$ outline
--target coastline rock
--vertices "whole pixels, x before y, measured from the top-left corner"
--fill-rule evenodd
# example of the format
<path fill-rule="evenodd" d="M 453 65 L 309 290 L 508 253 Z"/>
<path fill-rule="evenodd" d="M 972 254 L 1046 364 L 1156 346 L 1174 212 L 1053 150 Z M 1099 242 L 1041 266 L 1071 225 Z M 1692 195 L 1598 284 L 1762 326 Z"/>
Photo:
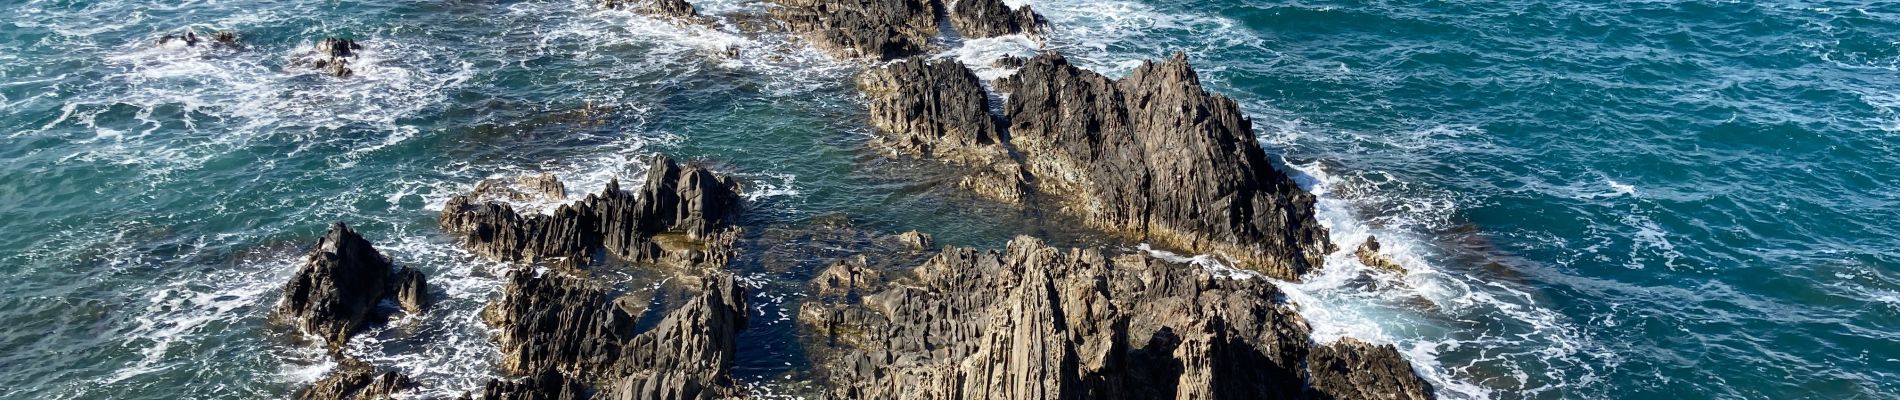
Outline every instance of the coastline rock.
<path fill-rule="evenodd" d="M 1342 338 L 1337 342 L 1316 348 L 1308 356 L 1308 379 L 1314 391 L 1333 399 L 1379 399 L 1424 400 L 1433 398 L 1430 385 L 1418 376 L 1393 345 L 1388 344 L 1376 346 L 1351 338 Z"/>
<path fill-rule="evenodd" d="M 318 42 L 311 53 L 306 54 L 297 63 L 319 70 L 329 75 L 340 78 L 352 76 L 355 72 L 349 65 L 358 59 L 357 51 L 364 48 L 352 39 L 329 37 Z"/>
<path fill-rule="evenodd" d="M 385 297 L 394 297 L 407 311 L 419 313 L 426 307 L 427 286 L 420 272 L 409 268 L 394 266 L 367 241 L 343 223 L 335 223 L 306 257 L 305 262 L 282 289 L 282 299 L 274 311 L 275 317 L 285 319 L 303 331 L 321 338 L 330 350 L 337 351 L 354 334 L 370 323 L 380 321 L 384 315 L 376 307 Z"/>
<path fill-rule="evenodd" d="M 465 399 L 498 400 L 586 400 L 593 397 L 593 393 L 584 383 L 553 372 L 545 371 L 520 380 L 493 379 L 486 383 L 478 396 L 464 396 Z"/>
<path fill-rule="evenodd" d="M 234 49 L 242 49 L 236 32 L 226 30 L 215 32 L 208 38 L 199 36 L 195 31 L 186 30 L 183 34 L 165 34 L 156 43 L 161 45 L 178 41 L 188 47 L 194 47 L 202 44 L 206 44 L 215 47 Z"/>
<path fill-rule="evenodd" d="M 1381 244 L 1377 241 L 1376 237 L 1368 236 L 1366 240 L 1356 249 L 1354 254 L 1359 261 L 1367 266 L 1400 273 L 1406 272 L 1402 265 L 1380 252 Z"/>
<path fill-rule="evenodd" d="M 294 399 L 301 400 L 389 400 L 397 398 L 399 394 L 415 386 L 408 377 L 394 371 L 376 372 L 374 367 L 361 361 L 353 359 L 342 359 L 330 374 L 297 394 Z"/>
<path fill-rule="evenodd" d="M 1032 37 L 1040 37 L 1047 24 L 1047 20 L 1033 11 L 1028 4 L 1012 11 L 1002 0 L 955 0 L 949 13 L 949 19 L 957 31 L 967 38 L 986 38 L 1017 34 L 1025 34 Z"/>
<path fill-rule="evenodd" d="M 894 59 L 922 53 L 939 33 L 937 17 L 941 11 L 941 4 L 935 0 L 770 0 L 781 7 L 771 10 L 772 15 L 791 31 L 800 34 L 816 47 L 842 58 Z"/>
<path fill-rule="evenodd" d="M 565 186 L 558 178 L 551 174 L 544 173 L 537 175 L 529 175 L 504 178 L 490 178 L 480 181 L 468 195 L 474 202 L 562 202 L 567 199 Z"/>
<path fill-rule="evenodd" d="M 678 21 L 702 24 L 710 24 L 711 20 L 699 14 L 695 6 L 683 0 L 599 0 L 601 7 L 612 9 L 629 9 L 639 13 L 672 19 Z"/>
<path fill-rule="evenodd" d="M 737 334 L 745 329 L 747 307 L 744 291 L 730 275 L 721 273 L 705 280 L 701 293 L 667 315 L 656 327 L 634 335 L 634 322 L 644 310 L 631 310 L 630 302 L 614 300 L 605 289 L 557 270 L 538 276 L 526 269 L 512 272 L 501 296 L 484 311 L 484 319 L 500 333 L 495 336 L 503 351 L 502 369 L 511 373 L 535 376 L 527 382 L 490 382 L 485 395 L 495 399 L 495 393 L 514 393 L 513 398 L 572 398 L 574 393 L 591 393 L 573 388 L 586 382 L 602 382 L 606 387 L 602 395 L 612 398 L 642 399 L 655 398 L 686 399 L 719 398 L 737 394 L 730 375 L 737 347 Z"/>
<path fill-rule="evenodd" d="M 478 195 L 460 195 L 449 200 L 437 222 L 444 231 L 459 236 L 463 245 L 479 255 L 500 261 L 528 263 L 546 262 L 574 267 L 596 261 L 600 252 L 631 261 L 650 262 L 677 260 L 717 261 L 719 251 L 728 249 L 737 236 L 731 227 L 741 206 L 737 184 L 728 177 L 716 175 L 697 166 L 681 167 L 670 158 L 657 155 L 651 159 L 645 184 L 637 195 L 621 190 L 617 180 L 610 182 L 602 193 L 592 194 L 577 202 L 561 205 L 550 214 L 521 214 L 509 204 L 482 200 Z"/>
<path fill-rule="evenodd" d="M 1119 82 L 1071 65 L 1060 55 L 1044 54 L 1029 61 L 1016 75 L 1003 79 L 1013 91 L 1005 106 L 1011 144 L 1020 154 L 1039 191 L 1060 202 L 1059 206 L 1100 228 L 1175 248 L 1220 255 L 1277 278 L 1294 280 L 1307 271 L 1321 267 L 1324 256 L 1332 250 L 1327 234 L 1314 215 L 1315 196 L 1299 188 L 1288 175 L 1274 168 L 1255 139 L 1251 120 L 1242 114 L 1234 100 L 1205 92 L 1183 54 L 1161 63 L 1147 62 Z"/>
<path fill-rule="evenodd" d="M 905 244 L 914 250 L 931 250 L 934 246 L 934 241 L 931 235 L 913 230 L 898 235 L 899 241 Z"/>
<path fill-rule="evenodd" d="M 880 146 L 918 157 L 937 159 L 971 167 L 972 171 L 958 185 L 1006 203 L 1021 203 L 1026 195 L 1029 177 L 1019 163 L 1011 157 L 997 119 L 988 112 L 988 101 L 979 79 L 958 61 L 949 59 L 933 61 L 912 58 L 868 71 L 859 76 L 858 87 L 870 101 L 871 124 L 883 133 L 876 140 Z"/>
<path fill-rule="evenodd" d="M 1312 346 L 1304 320 L 1289 306 L 1275 300 L 1283 295 L 1269 282 L 1259 279 L 1221 279 L 1201 269 L 1133 254 L 1109 258 L 1094 250 L 1060 251 L 1027 237 L 1011 241 L 1003 252 L 950 248 L 889 284 L 861 280 L 878 286 L 855 296 L 825 295 L 809 300 L 800 311 L 800 325 L 827 339 L 814 354 L 827 387 L 825 398 L 1170 398 L 1237 399 L 1306 397 L 1303 365 Z M 1345 366 L 1344 373 L 1371 376 L 1397 370 L 1361 370 L 1358 364 Z M 821 275 L 819 286 L 840 287 L 830 281 L 843 273 Z"/>

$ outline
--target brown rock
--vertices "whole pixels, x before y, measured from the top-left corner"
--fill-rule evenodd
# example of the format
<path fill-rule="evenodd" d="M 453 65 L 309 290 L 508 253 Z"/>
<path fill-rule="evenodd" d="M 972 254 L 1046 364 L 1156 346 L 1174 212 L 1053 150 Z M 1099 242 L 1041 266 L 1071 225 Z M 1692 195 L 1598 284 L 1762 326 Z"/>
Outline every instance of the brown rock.
<path fill-rule="evenodd" d="M 955 0 L 949 13 L 950 21 L 959 33 L 968 38 L 985 38 L 1017 34 L 1027 34 L 1031 36 L 1040 36 L 1048 22 L 1026 5 L 1013 11 L 1001 0 Z"/>
<path fill-rule="evenodd" d="M 567 199 L 565 186 L 558 178 L 551 174 L 530 175 L 502 178 L 491 178 L 482 180 L 467 196 L 474 202 L 561 202 Z"/>
<path fill-rule="evenodd" d="M 1404 273 L 1405 269 L 1398 263 L 1380 252 L 1381 246 L 1375 237 L 1369 235 L 1364 243 L 1356 249 L 1355 255 L 1361 263 L 1371 267 L 1377 268 L 1400 273 Z"/>
<path fill-rule="evenodd" d="M 782 7 L 772 10 L 772 15 L 783 23 L 786 28 L 800 34 L 815 46 L 836 56 L 846 58 L 893 59 L 922 53 L 929 46 L 930 40 L 939 34 L 937 17 L 942 7 L 936 0 L 770 0 Z"/>
<path fill-rule="evenodd" d="M 942 160 L 970 167 L 971 172 L 958 185 L 991 198 L 1010 203 L 1021 203 L 1026 195 L 1029 177 L 1018 162 L 1011 158 L 1000 132 L 999 123 L 988 111 L 988 101 L 978 78 L 966 67 L 954 60 L 924 61 L 917 57 L 868 71 L 859 77 L 858 86 L 870 100 L 871 122 L 882 133 L 877 140 L 878 145 L 909 155 Z"/>
<path fill-rule="evenodd" d="M 1308 373 L 1313 391 L 1325 398 L 1344 400 L 1366 399 L 1421 400 L 1434 398 L 1429 384 L 1420 377 L 1391 344 L 1375 346 L 1352 338 L 1344 338 L 1334 343 L 1316 348 L 1308 355 Z"/>
<path fill-rule="evenodd" d="M 585 383 L 551 371 L 544 371 L 519 380 L 494 379 L 485 384 L 478 397 L 472 398 L 486 400 L 585 400 L 593 398 L 593 392 Z"/>
<path fill-rule="evenodd" d="M 899 235 L 898 236 L 899 241 L 916 250 L 931 250 L 934 246 L 934 241 L 931 235 L 913 230 Z"/>
<path fill-rule="evenodd" d="M 372 365 L 353 359 L 343 359 L 327 376 L 296 394 L 296 400 L 391 400 L 414 386 L 408 377 L 393 371 L 377 372 Z"/>
<path fill-rule="evenodd" d="M 427 286 L 420 272 L 405 267 L 397 269 L 367 241 L 344 224 L 336 223 L 306 257 L 304 263 L 282 289 L 282 299 L 273 312 L 276 317 L 295 325 L 302 331 L 321 338 L 332 351 L 338 351 L 350 337 L 369 324 L 381 321 L 385 315 L 377 309 L 377 304 L 386 297 L 395 297 L 408 311 L 421 312 L 426 306 Z"/>
<path fill-rule="evenodd" d="M 622 9 L 630 9 L 643 14 L 672 19 L 678 21 L 693 23 L 710 24 L 711 20 L 699 14 L 693 5 L 683 0 L 600 0 L 601 6 L 605 8 Z"/>

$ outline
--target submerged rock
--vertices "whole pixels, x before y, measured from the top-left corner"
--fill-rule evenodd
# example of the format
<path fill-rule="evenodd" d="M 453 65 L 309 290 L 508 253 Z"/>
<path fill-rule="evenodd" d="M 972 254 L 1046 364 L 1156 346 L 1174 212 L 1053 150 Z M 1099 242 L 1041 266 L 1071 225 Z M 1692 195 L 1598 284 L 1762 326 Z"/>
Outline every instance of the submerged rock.
<path fill-rule="evenodd" d="M 822 286 L 834 288 L 807 302 L 799 314 L 802 327 L 822 337 L 817 365 L 824 378 L 826 398 L 975 398 L 998 399 L 1104 398 L 1222 398 L 1237 399 L 1309 397 L 1302 371 L 1311 347 L 1305 322 L 1288 306 L 1274 300 L 1282 295 L 1264 279 L 1217 279 L 1204 270 L 1137 255 L 1108 258 L 1093 250 L 1059 251 L 1031 238 L 1018 238 L 1003 253 L 951 248 L 889 284 L 853 278 L 850 293 L 835 290 L 839 276 L 875 277 L 866 273 L 826 273 L 819 278 Z M 1348 364 L 1344 373 L 1370 376 L 1412 370 L 1364 369 Z M 1424 391 L 1402 394 L 1428 396 Z"/>
<path fill-rule="evenodd" d="M 1298 187 L 1288 175 L 1276 169 L 1255 139 L 1251 122 L 1231 99 L 1206 92 L 1183 55 L 1160 63 L 1147 62 L 1120 81 L 1073 66 L 1059 55 L 1043 54 L 1025 63 L 1015 75 L 996 82 L 1011 92 L 1004 107 L 1007 123 L 1005 134 L 990 136 L 980 87 L 966 67 L 948 60 L 932 64 L 911 60 L 873 71 L 859 82 L 872 102 L 873 121 L 891 147 L 917 155 L 976 165 L 963 186 L 1014 203 L 1029 193 L 1097 228 L 1135 239 L 1194 252 L 1215 254 L 1288 281 L 1320 266 L 1332 247 L 1314 214 L 1314 196 Z"/>
<path fill-rule="evenodd" d="M 1355 250 L 1355 256 L 1359 261 L 1367 266 L 1400 273 L 1404 273 L 1405 269 L 1398 263 L 1389 257 L 1381 253 L 1381 244 L 1377 241 L 1376 237 L 1368 236 L 1366 240 Z"/>
<path fill-rule="evenodd" d="M 317 43 L 312 52 L 304 55 L 298 63 L 339 78 L 352 76 L 355 72 L 349 65 L 358 59 L 358 51 L 364 48 L 352 39 L 330 37 L 324 39 Z"/>
<path fill-rule="evenodd" d="M 383 298 L 393 298 L 411 313 L 420 313 L 426 306 L 427 285 L 420 272 L 406 267 L 395 267 L 367 241 L 343 223 L 333 225 L 306 258 L 304 263 L 282 289 L 282 299 L 274 311 L 274 315 L 323 340 L 332 351 L 340 349 L 351 336 L 372 322 L 380 321 L 385 315 L 376 307 Z"/>
<path fill-rule="evenodd" d="M 327 376 L 297 394 L 295 400 L 390 400 L 415 386 L 408 377 L 394 371 L 378 371 L 372 366 L 362 361 L 345 358 Z"/>
<path fill-rule="evenodd" d="M 1016 34 L 1025 34 L 1033 37 L 1041 35 L 1047 23 L 1043 17 L 1033 11 L 1028 4 L 1012 11 L 1002 0 L 955 0 L 949 13 L 949 19 L 958 32 L 969 38 L 986 38 Z"/>
<path fill-rule="evenodd" d="M 634 335 L 634 322 L 642 312 L 627 302 L 613 299 L 605 289 L 557 270 L 540 275 L 525 269 L 511 273 L 500 297 L 484 311 L 484 319 L 499 332 L 495 337 L 503 351 L 502 370 L 536 377 L 524 382 L 493 382 L 484 390 L 491 399 L 503 393 L 516 398 L 573 398 L 573 393 L 592 393 L 584 388 L 587 382 L 600 382 L 607 397 L 635 399 L 706 399 L 727 397 L 738 393 L 729 374 L 736 354 L 738 333 L 745 329 L 747 306 L 744 292 L 729 274 L 718 274 L 705 280 L 701 293 L 667 315 L 655 328 Z"/>
<path fill-rule="evenodd" d="M 242 48 L 236 33 L 228 30 L 220 31 L 214 33 L 208 37 L 201 37 L 194 31 L 187 30 L 182 34 L 169 34 L 162 36 L 157 42 L 160 46 L 169 43 L 181 43 L 188 47 L 194 47 L 202 45 L 232 49 Z"/>
<path fill-rule="evenodd" d="M 931 250 L 934 246 L 934 241 L 931 235 L 913 230 L 898 235 L 898 240 L 915 250 Z"/>
<path fill-rule="evenodd" d="M 694 23 L 710 23 L 710 20 L 699 14 L 695 6 L 683 0 L 599 0 L 601 6 L 606 8 L 621 9 L 629 9 L 644 14 L 673 19 L 678 21 Z"/>
<path fill-rule="evenodd" d="M 543 262 L 575 266 L 597 261 L 597 252 L 637 262 L 675 261 L 696 264 L 718 260 L 737 236 L 731 227 L 741 206 L 737 183 L 693 165 L 683 168 L 666 156 L 656 156 L 650 161 L 646 182 L 638 195 L 622 191 L 617 180 L 609 183 L 605 191 L 559 207 L 550 214 L 522 214 L 509 204 L 482 200 L 478 194 L 457 196 L 448 201 L 438 221 L 444 231 L 460 236 L 463 245 L 478 254 L 500 261 L 531 263 Z"/>
<path fill-rule="evenodd" d="M 836 56 L 847 58 L 893 59 L 922 53 L 939 33 L 937 17 L 941 11 L 940 2 L 933 0 L 770 0 L 782 7 L 772 10 L 772 14 L 788 29 L 803 36 L 815 46 Z"/>
<path fill-rule="evenodd" d="M 1314 391 L 1333 399 L 1370 399 L 1423 400 L 1433 398 L 1430 385 L 1421 379 L 1395 348 L 1389 344 L 1376 346 L 1351 338 L 1344 338 L 1334 343 L 1316 348 L 1308 356 L 1308 379 Z"/>

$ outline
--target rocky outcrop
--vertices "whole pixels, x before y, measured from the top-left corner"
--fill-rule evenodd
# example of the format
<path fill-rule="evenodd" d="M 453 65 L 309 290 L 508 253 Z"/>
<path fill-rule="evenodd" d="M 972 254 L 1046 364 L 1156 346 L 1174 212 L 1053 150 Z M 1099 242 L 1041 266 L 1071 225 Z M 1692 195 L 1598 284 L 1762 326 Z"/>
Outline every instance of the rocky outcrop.
<path fill-rule="evenodd" d="M 395 267 L 367 241 L 343 223 L 336 223 L 306 257 L 304 263 L 281 290 L 282 298 L 274 311 L 275 316 L 324 341 L 332 352 L 340 349 L 352 335 L 371 323 L 382 320 L 386 313 L 377 309 L 378 303 L 384 298 L 394 298 L 407 312 L 420 313 L 427 305 L 427 285 L 420 272 L 406 267 Z"/>
<path fill-rule="evenodd" d="M 385 371 L 379 372 L 372 366 L 359 360 L 343 359 L 327 376 L 297 394 L 294 399 L 301 400 L 392 400 L 416 385 L 407 377 L 394 371 Z"/>
<path fill-rule="evenodd" d="M 468 195 L 471 203 L 497 202 L 528 203 L 541 202 L 564 202 L 567 198 L 565 185 L 553 174 L 544 174 L 490 178 L 480 181 Z"/>
<path fill-rule="evenodd" d="M 1100 398 L 1291 398 L 1308 396 L 1303 369 L 1312 346 L 1305 323 L 1289 306 L 1277 302 L 1280 292 L 1263 279 L 1217 279 L 1204 270 L 1137 255 L 1108 258 L 1094 250 L 1059 251 L 1031 238 L 1018 238 L 1003 253 L 951 248 L 891 283 L 877 282 L 878 274 L 849 271 L 860 267 L 843 263 L 820 276 L 821 294 L 807 302 L 799 315 L 805 329 L 824 338 L 817 352 L 828 398 L 976 398 L 999 399 Z M 1347 370 L 1354 374 L 1384 374 L 1388 370 Z"/>
<path fill-rule="evenodd" d="M 685 22 L 698 23 L 710 23 L 710 20 L 699 14 L 693 5 L 683 0 L 599 0 L 600 5 L 605 8 L 620 9 L 627 9 L 644 14 Z"/>
<path fill-rule="evenodd" d="M 1404 273 L 1405 269 L 1398 263 L 1389 257 L 1380 252 L 1381 248 L 1381 244 L 1377 241 L 1376 237 L 1368 236 L 1366 240 L 1356 249 L 1354 253 L 1357 259 L 1362 263 L 1367 266 L 1399 273 Z"/>
<path fill-rule="evenodd" d="M 898 240 L 913 250 L 931 250 L 935 245 L 933 237 L 928 234 L 913 230 L 898 235 Z"/>
<path fill-rule="evenodd" d="M 355 72 L 350 65 L 358 59 L 358 51 L 364 48 L 352 39 L 336 38 L 332 37 L 324 39 L 317 44 L 313 52 L 305 55 L 301 63 L 330 75 L 341 78 L 352 76 Z"/>
<path fill-rule="evenodd" d="M 168 34 L 163 36 L 156 42 L 160 45 L 165 45 L 169 43 L 181 43 L 188 47 L 196 47 L 201 45 L 233 49 L 238 49 L 242 47 L 236 33 L 232 31 L 218 31 L 207 37 L 201 37 L 194 31 L 187 30 L 182 34 Z"/>
<path fill-rule="evenodd" d="M 860 81 L 872 103 L 873 121 L 891 147 L 913 154 L 976 165 L 963 185 L 1006 201 L 1022 199 L 1013 192 L 1027 192 L 1099 229 L 1177 249 L 1214 254 L 1281 279 L 1291 279 L 1320 266 L 1332 246 L 1314 214 L 1314 196 L 1299 188 L 1288 175 L 1276 169 L 1254 138 L 1252 125 L 1233 100 L 1205 92 L 1183 54 L 1161 63 L 1146 63 L 1119 81 L 1073 66 L 1058 54 L 1043 54 L 1025 63 L 1015 75 L 996 82 L 1011 93 L 1005 104 L 1006 134 L 989 136 L 979 88 L 968 69 L 953 61 L 938 62 L 906 61 L 869 73 Z M 1001 138 L 994 144 L 983 138 Z"/>
<path fill-rule="evenodd" d="M 942 160 L 969 167 L 972 171 L 959 185 L 1004 202 L 1021 203 L 1028 190 L 1022 166 L 1010 155 L 998 121 L 988 112 L 988 101 L 979 79 L 965 66 L 953 59 L 930 61 L 914 58 L 867 71 L 858 78 L 858 86 L 870 102 L 871 124 L 883 133 L 877 140 L 879 145 L 908 155 Z"/>
<path fill-rule="evenodd" d="M 1332 399 L 1368 399 L 1423 400 L 1433 398 L 1430 385 L 1421 379 L 1395 348 L 1391 344 L 1375 346 L 1352 338 L 1344 338 L 1334 343 L 1316 348 L 1308 356 L 1308 379 L 1314 391 Z"/>
<path fill-rule="evenodd" d="M 745 329 L 747 306 L 744 292 L 730 275 L 718 274 L 705 280 L 701 293 L 667 315 L 656 327 L 635 335 L 634 323 L 645 307 L 610 296 L 605 289 L 557 270 L 538 275 L 526 269 L 511 273 L 500 297 L 484 311 L 484 319 L 497 330 L 496 340 L 503 350 L 502 370 L 533 377 L 523 382 L 505 381 L 492 382 L 483 392 L 490 398 L 573 398 L 573 393 L 593 393 L 585 385 L 598 381 L 607 397 L 633 399 L 712 399 L 736 394 L 730 375 L 737 347 L 737 335 Z"/>
<path fill-rule="evenodd" d="M 738 235 L 731 228 L 740 208 L 739 188 L 733 180 L 692 165 L 684 168 L 666 156 L 655 156 L 650 162 L 646 181 L 638 195 L 621 190 L 616 179 L 602 192 L 559 207 L 549 214 L 523 214 L 507 203 L 480 200 L 480 194 L 456 196 L 448 201 L 438 221 L 443 230 L 459 236 L 463 245 L 478 254 L 500 261 L 578 266 L 597 261 L 599 252 L 636 262 L 684 261 L 694 263 L 716 261 Z"/>
<path fill-rule="evenodd" d="M 985 38 L 1017 34 L 1026 34 L 1033 37 L 1040 36 L 1047 24 L 1046 20 L 1032 10 L 1028 5 L 1012 10 L 1001 0 L 954 0 L 949 13 L 950 22 L 961 35 L 971 38 Z"/>
<path fill-rule="evenodd" d="M 479 395 L 465 396 L 464 398 L 484 400 L 585 400 L 593 398 L 594 392 L 585 383 L 551 371 L 542 372 L 519 380 L 495 379 L 485 384 Z"/>
<path fill-rule="evenodd" d="M 816 47 L 843 58 L 894 59 L 922 53 L 928 48 L 931 39 L 940 34 L 936 19 L 941 11 L 941 3 L 935 0 L 770 0 L 782 7 L 772 10 L 772 15 L 788 29 L 803 36 Z"/>

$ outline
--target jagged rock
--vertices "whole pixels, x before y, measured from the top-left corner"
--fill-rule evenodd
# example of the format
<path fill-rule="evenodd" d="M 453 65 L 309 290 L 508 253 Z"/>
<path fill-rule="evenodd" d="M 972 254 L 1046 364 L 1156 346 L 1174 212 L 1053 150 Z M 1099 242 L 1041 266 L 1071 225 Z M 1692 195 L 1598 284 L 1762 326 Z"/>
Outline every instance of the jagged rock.
<path fill-rule="evenodd" d="M 157 42 L 161 45 L 173 42 L 179 42 L 188 47 L 194 47 L 204 43 L 214 47 L 220 47 L 232 49 L 238 49 L 242 47 L 239 42 L 237 34 L 232 31 L 219 31 L 212 34 L 207 42 L 206 38 L 197 35 L 195 31 L 187 31 L 182 34 L 168 34 L 161 37 Z"/>
<path fill-rule="evenodd" d="M 274 311 L 274 315 L 323 340 L 332 351 L 339 349 L 355 333 L 372 322 L 380 321 L 384 315 L 376 307 L 383 298 L 394 297 L 407 310 L 420 313 L 426 305 L 427 286 L 420 272 L 406 267 L 396 268 L 366 240 L 342 223 L 335 223 L 306 258 L 304 263 L 282 290 L 282 299 Z"/>
<path fill-rule="evenodd" d="M 543 371 L 519 380 L 492 379 L 485 384 L 479 395 L 471 398 L 485 400 L 585 400 L 593 398 L 593 392 L 584 382 L 550 371 Z"/>
<path fill-rule="evenodd" d="M 739 394 L 730 375 L 735 360 L 738 334 L 746 328 L 748 306 L 744 291 L 729 274 L 721 274 L 706 281 L 701 294 L 671 313 L 654 328 L 635 337 L 627 343 L 617 369 L 619 377 L 610 389 L 613 399 L 713 399 L 734 397 Z"/>
<path fill-rule="evenodd" d="M 349 65 L 358 58 L 357 51 L 364 48 L 352 39 L 330 37 L 322 40 L 315 47 L 313 52 L 304 56 L 300 63 L 339 78 L 352 76 L 355 72 Z"/>
<path fill-rule="evenodd" d="M 555 371 L 576 376 L 597 377 L 618 359 L 622 345 L 634 335 L 634 323 L 644 308 L 631 310 L 614 301 L 606 289 L 557 270 L 541 274 L 524 269 L 512 272 L 507 276 L 501 295 L 483 310 L 483 318 L 496 332 L 495 339 L 502 351 L 501 369 L 512 373 L 527 374 L 542 371 Z"/>
<path fill-rule="evenodd" d="M 955 0 L 949 13 L 949 19 L 959 33 L 968 38 L 985 38 L 1017 34 L 1026 34 L 1033 37 L 1040 36 L 1048 22 L 1026 5 L 1013 11 L 1001 0 Z"/>
<path fill-rule="evenodd" d="M 1012 203 L 1020 203 L 1027 192 L 1027 177 L 1019 163 L 1011 158 L 996 120 L 988 111 L 988 103 L 980 81 L 969 69 L 955 60 L 926 61 L 920 58 L 913 58 L 868 71 L 859 77 L 858 86 L 870 101 L 871 124 L 882 132 L 877 141 L 880 146 L 915 156 L 938 159 L 972 167 L 972 173 L 964 178 L 959 185 L 989 197 Z"/>
<path fill-rule="evenodd" d="M 1010 55 L 1005 55 L 994 60 L 991 64 L 992 67 L 999 68 L 1019 68 L 1027 64 L 1028 58 L 1021 57 Z"/>
<path fill-rule="evenodd" d="M 814 282 L 818 296 L 840 296 L 864 291 L 881 284 L 883 280 L 881 272 L 868 266 L 868 262 L 864 256 L 858 256 L 836 262 L 819 273 Z"/>
<path fill-rule="evenodd" d="M 1288 175 L 1274 168 L 1256 140 L 1250 119 L 1242 114 L 1234 100 L 1205 92 L 1183 54 L 1161 63 L 1145 63 L 1119 82 L 1071 65 L 1060 55 L 1044 54 L 1032 59 L 1015 75 L 1004 79 L 1014 91 L 1005 104 L 1011 145 L 1019 153 L 1038 190 L 1067 210 L 1098 228 L 1189 251 L 1218 254 L 1275 277 L 1290 280 L 1322 265 L 1324 255 L 1332 250 L 1326 231 L 1314 217 L 1314 196 L 1299 188 Z"/>
<path fill-rule="evenodd" d="M 1366 240 L 1355 250 L 1355 255 L 1360 262 L 1368 266 L 1400 273 L 1404 273 L 1405 269 L 1398 263 L 1389 257 L 1380 252 L 1381 244 L 1377 241 L 1376 237 L 1368 236 Z"/>
<path fill-rule="evenodd" d="M 605 289 L 557 270 L 539 276 L 529 269 L 510 273 L 502 295 L 484 311 L 484 319 L 497 330 L 496 340 L 503 349 L 502 369 L 514 373 L 573 377 L 585 382 L 606 382 L 609 397 L 635 399 L 662 398 L 690 399 L 713 398 L 737 393 L 730 378 L 738 333 L 745 329 L 747 307 L 744 292 L 727 273 L 706 279 L 700 294 L 667 315 L 654 329 L 635 335 L 633 323 L 644 310 L 631 310 L 630 303 L 614 300 Z M 569 392 L 567 385 L 534 385 Z M 519 385 L 502 385 L 500 389 L 524 391 Z"/>
<path fill-rule="evenodd" d="M 1433 398 L 1430 385 L 1419 377 L 1394 346 L 1389 344 L 1376 346 L 1351 338 L 1344 338 L 1334 343 L 1316 348 L 1308 356 L 1308 378 L 1314 391 L 1330 399 L 1348 400 L 1361 399 L 1422 400 Z"/>
<path fill-rule="evenodd" d="M 485 179 L 477 184 L 474 190 L 467 194 L 473 202 L 564 202 L 567 198 L 565 186 L 558 178 L 551 174 L 545 174 L 529 175 L 504 178 L 493 178 Z M 591 102 L 587 109 L 592 109 Z"/>
<path fill-rule="evenodd" d="M 936 19 L 942 8 L 937 0 L 770 0 L 783 7 L 772 10 L 772 15 L 781 21 L 786 28 L 800 34 L 815 46 L 840 57 L 849 58 L 894 59 L 921 53 L 927 49 L 931 39 L 940 34 Z"/>
<path fill-rule="evenodd" d="M 917 250 L 931 250 L 934 246 L 934 241 L 931 235 L 914 230 L 897 235 L 899 240 L 911 248 Z"/>
<path fill-rule="evenodd" d="M 600 0 L 601 7 L 616 9 L 630 9 L 643 14 L 673 19 L 679 21 L 694 23 L 708 23 L 712 21 L 699 14 L 695 6 L 683 0 Z"/>
<path fill-rule="evenodd" d="M 1240 399 L 1306 397 L 1302 371 L 1311 343 L 1305 321 L 1290 307 L 1275 300 L 1283 295 L 1265 279 L 1218 279 L 1205 270 L 1130 254 L 1111 259 L 1094 250 L 1059 251 L 1031 238 L 1017 238 L 1001 253 L 951 247 L 903 277 L 852 300 L 850 296 L 823 295 L 807 301 L 800 313 L 801 324 L 824 338 L 817 365 L 826 383 L 825 398 L 983 398 L 987 399 L 1160 398 Z M 1363 375 L 1392 372 L 1352 370 Z M 827 272 L 820 280 L 836 279 Z"/>
<path fill-rule="evenodd" d="M 362 361 L 347 358 L 340 361 L 330 374 L 297 394 L 295 398 L 299 400 L 389 400 L 397 398 L 397 395 L 415 386 L 413 382 L 406 376 L 394 371 L 376 372 L 374 367 Z"/>
<path fill-rule="evenodd" d="M 731 228 L 741 204 L 736 182 L 693 165 L 683 168 L 666 156 L 655 156 L 650 162 L 646 182 L 638 195 L 622 191 L 617 180 L 610 182 L 604 191 L 573 203 L 562 205 L 549 214 L 520 214 L 509 204 L 482 201 L 467 194 L 449 199 L 438 221 L 444 231 L 460 236 L 465 247 L 478 254 L 501 261 L 529 263 L 544 262 L 566 265 L 584 265 L 597 259 L 597 252 L 637 262 L 657 262 L 669 260 L 719 261 L 737 235 Z"/>

